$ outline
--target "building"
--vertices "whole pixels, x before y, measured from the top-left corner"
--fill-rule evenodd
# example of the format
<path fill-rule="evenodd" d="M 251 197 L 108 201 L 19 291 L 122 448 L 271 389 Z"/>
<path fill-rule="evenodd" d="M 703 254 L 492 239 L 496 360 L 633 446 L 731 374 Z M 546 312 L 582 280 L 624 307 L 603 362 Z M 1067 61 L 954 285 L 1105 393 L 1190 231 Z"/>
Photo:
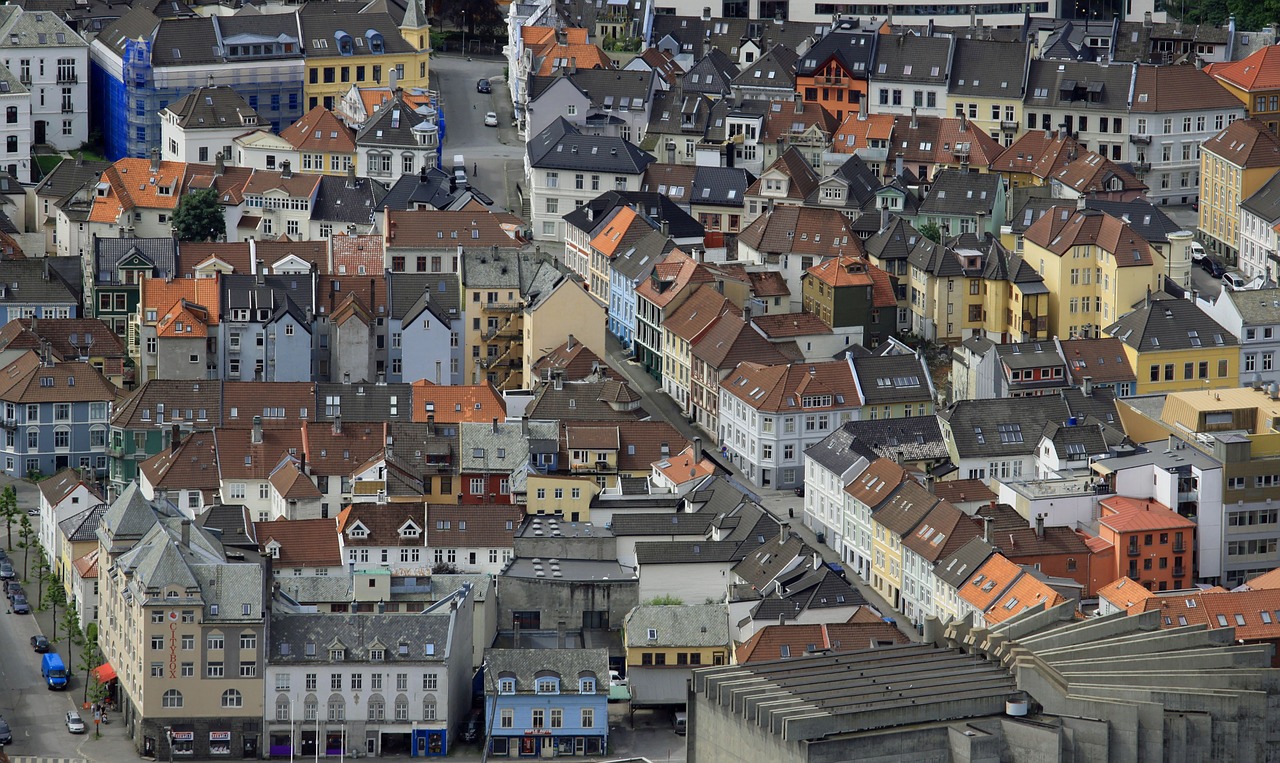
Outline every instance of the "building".
<path fill-rule="evenodd" d="M 307 110 L 320 106 L 332 110 L 352 85 L 363 86 L 394 83 L 403 88 L 428 88 L 428 54 L 430 46 L 425 44 L 426 20 L 418 13 L 406 14 L 405 26 L 399 27 L 387 11 L 334 11 L 327 9 L 323 12 L 303 12 L 298 15 L 307 53 L 304 91 Z"/>
<path fill-rule="evenodd" d="M 262 157 L 262 169 L 276 171 L 288 161 L 290 166 L 307 173 L 345 175 L 357 166 L 356 132 L 339 119 L 331 110 L 321 106 L 315 106 L 279 133 L 279 138 L 287 142 L 291 150 L 287 154 L 271 153 Z M 258 169 L 257 157 L 270 143 L 257 143 L 258 150 L 253 151 L 254 157 L 246 164 Z M 364 176 L 370 176 L 370 164 L 360 164 Z"/>
<path fill-rule="evenodd" d="M 654 265 L 648 278 L 635 287 L 636 306 L 635 311 L 636 321 L 634 339 L 635 357 L 649 374 L 659 379 L 663 377 L 663 341 L 665 320 L 671 315 L 704 284 L 712 282 L 715 276 L 705 267 L 679 249 L 673 249 Z"/>
<path fill-rule="evenodd" d="M 260 124 L 278 132 L 303 114 L 304 58 L 304 36 L 298 13 L 201 17 L 187 11 L 158 17 L 149 6 L 137 6 L 102 28 L 90 45 L 90 86 L 100 97 L 91 100 L 93 126 L 102 131 L 108 159 L 114 161 L 123 157 L 145 158 L 161 149 L 160 112 L 164 104 L 176 102 L 199 86 L 232 85 L 258 114 Z"/>
<path fill-rule="evenodd" d="M 1186 300 L 1153 297 L 1115 323 L 1106 327 L 1105 333 L 1120 340 L 1129 363 L 1137 375 L 1137 394 L 1198 390 L 1211 386 L 1236 386 L 1240 380 L 1242 355 L 1239 340 L 1214 320 L 1196 303 Z"/>
<path fill-rule="evenodd" d="M 810 363 L 794 363 L 766 366 L 750 361 L 741 363 L 720 384 L 717 436 L 724 454 L 758 487 L 792 488 L 804 483 L 804 451 L 845 422 L 858 418 L 863 404 L 850 363 L 846 360 Z"/>
<path fill-rule="evenodd" d="M 834 329 L 855 326 L 861 326 L 864 345 L 873 347 L 897 333 L 897 301 L 894 286 L 888 274 L 865 259 L 847 255 L 822 261 L 810 267 L 801 280 L 803 309 L 816 315 Z"/>
<path fill-rule="evenodd" d="M 1196 523 L 1157 501 L 1119 496 L 1111 496 L 1101 500 L 1095 535 L 1086 541 L 1093 555 L 1091 589 L 1096 589 L 1120 577 L 1127 577 L 1139 583 L 1149 591 L 1178 591 L 1189 587 L 1196 576 L 1192 551 L 1196 546 Z"/>
<path fill-rule="evenodd" d="M 1280 224 L 1280 181 L 1275 175 L 1263 184 L 1261 188 L 1243 200 L 1239 208 L 1239 248 L 1236 266 L 1247 279 L 1262 276 L 1267 282 L 1276 283 L 1280 245 L 1275 227 Z"/>
<path fill-rule="evenodd" d="M 29 121 L 20 122 L 21 127 L 30 124 L 29 145 L 49 145 L 56 149 L 67 150 L 78 148 L 89 139 L 89 72 L 89 43 L 72 29 L 58 13 L 27 10 L 18 5 L 0 11 L 0 55 L 12 75 L 17 78 L 23 89 L 31 93 Z M 6 127 L 5 136 L 14 136 L 19 128 Z"/>
<path fill-rule="evenodd" d="M 0 107 L 4 112 L 4 145 L 0 160 L 4 169 L 15 181 L 19 178 L 30 178 L 33 174 L 31 92 L 19 79 L 6 68 L 0 66 Z"/>
<path fill-rule="evenodd" d="M 1200 188 L 1198 147 L 1234 121 L 1245 116 L 1245 109 L 1221 77 L 1215 77 L 1193 66 L 1153 66 L 1139 65 L 1136 73 L 1132 109 L 1131 160 L 1148 187 L 1146 197 L 1154 204 L 1184 204 L 1198 202 Z"/>
<path fill-rule="evenodd" d="M 63 559 L 61 542 L 63 537 L 59 532 L 60 525 L 94 507 L 102 501 L 95 484 L 87 479 L 83 472 L 75 468 L 68 468 L 39 483 L 39 521 L 37 527 L 39 542 L 49 555 L 54 571 L 61 579 L 70 584 L 69 566 Z M 78 558 L 79 553 L 70 559 Z"/>
<path fill-rule="evenodd" d="M 1273 177 L 1280 164 L 1280 138 L 1264 122 L 1253 119 L 1241 119 L 1233 122 L 1201 145 L 1199 229 L 1207 249 L 1229 261 L 1236 258 L 1240 241 L 1240 205 L 1257 192 Z M 1257 262 L 1256 253 L 1252 259 Z"/>
<path fill-rule="evenodd" d="M 1277 352 L 1280 348 L 1280 306 L 1277 301 L 1280 291 L 1275 288 L 1266 288 L 1253 291 L 1236 291 L 1224 289 L 1215 300 L 1197 302 L 1198 306 L 1211 318 L 1238 340 L 1240 355 L 1239 366 L 1242 383 L 1265 386 L 1280 381 L 1280 369 L 1276 366 Z"/>
<path fill-rule="evenodd" d="M 441 133 L 438 121 L 438 110 L 423 98 L 409 98 L 401 91 L 397 91 L 392 98 L 371 115 L 355 136 L 356 149 L 360 156 L 361 174 L 389 184 L 404 176 L 415 176 L 425 171 L 440 167 Z"/>
<path fill-rule="evenodd" d="M 689 298 L 673 311 L 667 313 L 662 325 L 662 387 L 664 392 L 675 401 L 683 413 L 688 414 L 692 407 L 691 387 L 692 347 L 712 328 L 722 315 L 731 310 L 732 305 L 716 288 L 714 284 L 706 283 L 698 287 Z"/>
<path fill-rule="evenodd" d="M 1055 207 L 1038 219 L 1024 234 L 1023 258 L 1043 275 L 1048 294 L 1048 328 L 1051 335 L 1065 338 L 1098 337 L 1102 330 L 1128 312 L 1151 291 L 1158 290 L 1165 267 L 1156 251 L 1128 222 L 1100 211 Z"/>
<path fill-rule="evenodd" d="M 1280 121 L 1280 52 L 1272 45 L 1268 45 L 1237 61 L 1224 61 L 1207 68 L 1208 73 L 1246 108 L 1248 117 L 1263 122 L 1274 132 Z"/>
<path fill-rule="evenodd" d="M 0 448 L 5 473 L 15 477 L 56 474 L 67 468 L 95 470 L 95 474 L 104 474 L 107 467 L 107 436 L 111 411 L 117 391 L 95 368 L 82 361 L 44 362 L 36 352 L 26 351 L 5 368 L 5 381 L 0 387 L 0 401 L 4 406 L 4 420 L 13 433 Z"/>
<path fill-rule="evenodd" d="M 466 585 L 420 612 L 398 614 L 368 612 L 319 614 L 277 609 L 270 618 L 271 646 L 263 679 L 267 698 L 262 719 L 270 756 L 341 755 L 352 749 L 373 757 L 409 753 L 414 757 L 446 756 L 455 744 L 470 705 L 471 653 L 470 642 L 474 612 L 471 587 Z M 328 675 L 323 689 L 317 676 Z"/>
<path fill-rule="evenodd" d="M 1129 365 L 1121 342 L 1113 337 L 1104 337 L 1096 339 L 1081 339 L 1060 341 L 1061 352 L 1066 360 L 1068 373 L 1072 385 L 1080 387 L 1088 393 L 1088 389 L 1099 388 L 1113 390 L 1116 397 L 1126 397 L 1136 393 L 1137 380 L 1133 370 Z"/>
<path fill-rule="evenodd" d="M 839 121 L 844 121 L 845 117 L 865 111 L 864 101 L 868 93 L 868 79 L 879 36 L 873 28 L 862 28 L 858 18 L 837 20 L 827 32 L 799 57 L 795 69 L 795 92 L 800 93 L 806 102 L 821 105 Z"/>
<path fill-rule="evenodd" d="M 598 755 L 604 753 L 608 740 L 609 661 L 607 649 L 504 649 L 495 648 L 485 650 L 485 717 L 489 719 L 487 735 L 490 754 L 501 757 L 558 757 L 564 755 Z"/>
<path fill-rule="evenodd" d="M 232 753 L 256 758 L 262 749 L 263 679 L 267 647 L 263 609 L 267 585 L 261 563 L 252 550 L 228 548 L 214 533 L 185 518 L 160 517 L 132 491 L 126 491 L 110 506 L 99 530 L 100 566 L 109 568 L 99 577 L 103 634 L 111 634 L 99 642 L 108 664 L 119 679 L 118 720 L 136 730 L 132 743 L 138 754 L 206 758 Z"/>
<path fill-rule="evenodd" d="M 1073 135 L 1081 151 L 1091 150 L 1113 161 L 1121 162 L 1133 159 L 1128 147 L 1131 121 L 1136 118 L 1131 113 L 1131 101 L 1137 69 L 1133 64 L 1103 63 L 1093 60 L 1069 60 L 1037 58 L 1030 62 L 1023 111 L 1027 130 L 1060 131 Z"/>
<path fill-rule="evenodd" d="M 1027 69 L 1031 59 L 1031 47 L 1024 42 L 962 37 L 956 40 L 950 81 L 947 92 L 948 110 L 958 118 L 967 119 L 974 127 L 1006 147 L 1012 144 L 1022 123 Z"/>
<path fill-rule="evenodd" d="M 563 240 L 565 233 L 563 215 L 573 210 L 579 202 L 586 203 L 598 196 L 602 190 L 640 191 L 644 170 L 655 159 L 621 137 L 585 134 L 563 118 L 559 118 L 531 138 L 525 157 L 525 179 L 530 192 L 533 235 L 536 240 Z"/>
<path fill-rule="evenodd" d="M 236 162 L 232 149 L 235 138 L 253 130 L 258 124 L 258 114 L 234 88 L 225 86 L 198 87 L 177 101 L 164 107 L 160 112 L 161 160 L 173 162 L 210 164 L 218 160 L 230 164 Z"/>
<path fill-rule="evenodd" d="M 632 705 L 638 707 L 671 706 L 683 708 L 687 699 L 687 683 L 691 677 L 691 671 L 702 665 L 724 665 L 730 662 L 729 611 L 724 604 L 691 604 L 641 605 L 630 611 L 623 622 L 626 656 L 626 676 L 629 682 Z"/>
<path fill-rule="evenodd" d="M 875 69 L 869 72 L 869 90 L 873 98 L 872 110 L 880 113 L 905 114 L 940 117 L 946 116 L 947 98 L 947 86 L 950 80 L 955 46 L 954 38 L 942 36 L 937 37 L 906 34 L 893 34 L 881 41 L 875 48 Z"/>

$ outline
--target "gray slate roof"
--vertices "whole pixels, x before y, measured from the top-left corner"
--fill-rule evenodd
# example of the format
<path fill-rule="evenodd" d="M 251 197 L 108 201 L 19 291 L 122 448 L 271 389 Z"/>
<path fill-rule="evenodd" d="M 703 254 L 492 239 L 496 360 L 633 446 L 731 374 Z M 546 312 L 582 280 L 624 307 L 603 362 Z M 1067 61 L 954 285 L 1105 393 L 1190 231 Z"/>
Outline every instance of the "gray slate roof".
<path fill-rule="evenodd" d="M 330 422 L 333 418 L 326 414 L 325 400 L 330 397 L 338 397 L 342 420 L 346 423 L 362 422 L 367 423 L 380 423 L 386 421 L 411 421 L 412 386 L 406 383 L 387 383 L 383 384 L 365 383 L 345 384 L 338 382 L 320 382 L 315 385 L 316 397 L 313 416 L 316 421 Z M 396 399 L 397 414 L 393 417 L 390 412 L 392 396 Z"/>
<path fill-rule="evenodd" d="M 497 694 L 499 678 L 511 676 L 516 679 L 517 694 L 534 693 L 536 677 L 545 672 L 553 673 L 559 677 L 563 685 L 576 685 L 578 678 L 584 674 L 588 674 L 596 679 L 596 692 L 599 696 L 608 694 L 609 653 L 607 649 L 485 649 L 484 658 L 487 668 L 485 672 L 486 694 Z"/>
<path fill-rule="evenodd" d="M 956 41 L 951 80 L 948 90 L 948 95 L 1022 100 L 1029 61 L 1028 46 L 1025 42 L 1004 42 L 995 40 L 969 39 L 962 38 Z"/>
<path fill-rule="evenodd" d="M 995 548 L 980 537 L 975 537 L 967 542 L 951 555 L 940 560 L 934 567 L 933 574 L 954 589 L 959 589 L 986 560 L 995 552 Z"/>
<path fill-rule="evenodd" d="M 868 239 L 864 244 L 865 249 L 868 254 L 885 262 L 899 260 L 905 260 L 923 237 L 908 221 L 900 217 L 892 216 L 888 225 Z"/>
<path fill-rule="evenodd" d="M 331 2 L 305 6 L 300 19 L 304 35 L 303 46 L 309 52 L 324 56 L 331 56 L 338 53 L 337 34 L 345 32 L 353 37 L 352 60 L 361 60 L 366 57 L 371 62 L 376 61 L 380 54 L 373 51 L 367 31 L 372 30 L 381 34 L 385 54 L 411 53 L 416 51 L 401 35 L 395 19 L 387 12 L 356 12 L 359 6 L 352 4 L 350 11 L 335 9 Z"/>
<path fill-rule="evenodd" d="M 110 162 L 79 159 L 71 159 L 62 162 L 36 186 L 36 195 L 61 199 L 89 183 L 96 183 L 105 169 L 110 166 Z"/>
<path fill-rule="evenodd" d="M 240 94 L 230 86 L 209 86 L 197 88 L 168 106 L 167 110 L 178 117 L 178 125 L 187 130 L 200 129 L 218 129 L 257 124 L 258 114 Z"/>
<path fill-rule="evenodd" d="M 795 70 L 798 57 L 795 52 L 781 45 L 776 45 L 763 56 L 745 67 L 731 82 L 732 87 L 757 89 L 770 88 L 792 91 L 795 85 Z"/>
<path fill-rule="evenodd" d="M 816 570 L 805 568 L 795 574 L 780 580 L 783 585 L 781 595 L 769 595 L 762 599 L 751 612 L 751 619 L 757 622 L 778 623 L 780 617 L 795 620 L 810 610 L 851 607 L 864 605 L 868 603 L 859 590 L 825 565 Z"/>
<path fill-rule="evenodd" d="M 860 444 L 849 425 L 855 422 L 847 422 L 820 441 L 808 447 L 804 452 L 805 456 L 836 475 L 840 475 L 856 464 L 859 459 L 865 457 L 856 446 Z"/>
<path fill-rule="evenodd" d="M 153 264 L 154 270 L 151 276 L 162 279 L 176 274 L 177 262 L 177 241 L 171 237 L 157 238 L 111 238 L 103 237 L 95 240 L 95 282 L 100 285 L 119 284 L 117 266 L 122 259 L 140 256 Z"/>
<path fill-rule="evenodd" d="M 368 225 L 374 222 L 375 213 L 387 191 L 382 185 L 367 178 L 350 178 L 345 176 L 321 175 L 311 218 L 318 221 L 348 224 Z"/>
<path fill-rule="evenodd" d="M 1268 223 L 1280 220 L 1280 173 L 1273 176 L 1254 193 L 1242 202 L 1241 206 Z"/>
<path fill-rule="evenodd" d="M 844 18 L 833 24 L 831 30 L 807 50 L 797 61 L 797 75 L 810 76 L 834 58 L 851 74 L 864 77 L 870 68 L 880 36 L 874 28 L 862 28 L 858 18 Z"/>
<path fill-rule="evenodd" d="M 1280 288 L 1273 287 L 1251 291 L 1223 291 L 1219 298 L 1229 299 L 1241 315 L 1244 326 L 1272 325 L 1280 324 Z"/>
<path fill-rule="evenodd" d="M 529 141 L 527 149 L 531 166 L 540 169 L 556 169 L 611 172 L 636 175 L 641 174 L 646 166 L 654 161 L 653 157 L 622 138 L 597 135 L 583 135 L 572 125 L 562 118 L 558 119 Z"/>
<path fill-rule="evenodd" d="M 345 662 L 368 662 L 370 649 L 380 649 L 384 651 L 383 664 L 390 666 L 399 664 L 443 663 L 448 659 L 451 640 L 450 612 L 446 608 L 443 612 L 424 614 L 329 613 L 320 614 L 300 613 L 273 613 L 270 620 L 269 658 L 273 664 L 330 664 L 329 653 L 330 645 L 340 644 L 345 650 Z M 307 656 L 307 644 L 314 645 L 314 654 Z"/>
<path fill-rule="evenodd" d="M 846 432 L 851 441 L 850 448 L 870 461 L 883 457 L 901 461 L 945 460 L 950 457 L 936 416 L 913 416 L 904 418 L 865 420 L 846 422 L 839 431 Z"/>
<path fill-rule="evenodd" d="M 947 169 L 940 173 L 934 180 L 925 199 L 921 202 L 919 210 L 921 215 L 972 216 L 979 214 L 992 216 L 999 185 L 1004 179 L 997 173 L 972 173 L 954 169 Z"/>
<path fill-rule="evenodd" d="M 957 401 L 938 416 L 950 426 L 951 434 L 960 458 L 1028 455 L 1034 452 L 1040 435 L 1049 421 L 1065 422 L 1071 414 L 1062 398 L 1043 396 L 1017 398 Z"/>
<path fill-rule="evenodd" d="M 67 539 L 73 542 L 88 542 L 96 539 L 96 533 L 100 520 L 110 507 L 104 503 L 99 503 L 66 519 L 59 523 L 60 533 Z"/>
<path fill-rule="evenodd" d="M 610 261 L 610 267 L 628 280 L 638 283 L 648 278 L 654 267 L 675 245 L 672 241 L 658 231 L 653 231 L 646 234 L 630 248 Z"/>
<path fill-rule="evenodd" d="M 59 257 L 55 258 L 35 258 L 23 260 L 8 260 L 3 263 L 3 273 L 0 277 L 0 283 L 8 288 L 0 299 L 0 304 L 44 304 L 63 305 L 80 303 L 80 289 L 71 287 L 80 285 L 79 272 L 73 281 L 58 265 L 70 265 L 79 268 L 80 257 Z"/>
<path fill-rule="evenodd" d="M 1127 111 L 1134 72 L 1133 65 L 1112 63 L 1106 66 L 1092 62 L 1037 59 L 1031 62 L 1024 104 L 1028 109 L 1054 107 L 1078 111 L 1106 110 L 1111 111 Z"/>
<path fill-rule="evenodd" d="M 528 467 L 530 448 L 540 441 L 558 442 L 558 422 L 530 421 L 528 438 L 523 434 L 521 422 L 500 422 L 495 426 L 491 423 L 473 423 L 465 422 L 460 425 L 460 448 L 459 468 L 460 472 L 494 473 L 523 471 Z M 499 450 L 504 452 L 499 458 Z"/>
<path fill-rule="evenodd" d="M 355 136 L 356 144 L 362 148 L 368 146 L 417 149 L 420 145 L 417 135 L 423 132 L 439 132 L 433 107 L 423 105 L 416 109 L 403 101 L 403 92 L 397 91 L 392 100 L 381 105 L 366 121 Z"/>
<path fill-rule="evenodd" d="M 865 405 L 881 405 L 895 403 L 925 401 L 932 400 L 933 395 L 930 386 L 927 366 L 921 358 L 912 354 L 854 357 L 852 362 L 860 384 Z"/>
<path fill-rule="evenodd" d="M 949 79 L 952 60 L 953 39 L 949 37 L 932 37 L 902 34 L 888 35 L 877 44 L 874 67 L 869 74 L 872 82 L 898 82 L 946 85 Z"/>
<path fill-rule="evenodd" d="M 742 168 L 700 166 L 695 169 L 689 204 L 710 205 L 721 205 L 741 209 L 744 204 L 744 200 L 747 189 L 755 180 L 754 175 Z"/>
<path fill-rule="evenodd" d="M 1104 330 L 1108 335 L 1116 337 L 1129 346 L 1144 352 L 1238 345 L 1238 339 L 1189 300 L 1179 299 L 1152 299 L 1149 305 L 1144 305 L 1122 317 Z"/>
<path fill-rule="evenodd" d="M 739 73 L 739 69 L 726 53 L 717 48 L 713 48 L 694 64 L 681 80 L 681 88 L 686 94 L 701 93 L 713 96 L 728 95 L 731 91 L 731 82 Z"/>
<path fill-rule="evenodd" d="M 460 285 L 455 274 L 399 273 L 388 273 L 388 295 L 390 316 L 408 323 L 417 317 L 424 310 L 430 310 L 436 317 L 447 325 L 453 320 L 460 320 Z"/>
<path fill-rule="evenodd" d="M 640 605 L 630 611 L 624 619 L 625 642 L 628 647 L 662 648 L 667 647 L 723 647 L 729 644 L 728 619 L 728 607 L 719 604 L 705 605 Z M 648 639 L 649 629 L 657 630 L 655 639 Z"/>
<path fill-rule="evenodd" d="M 55 48 L 86 47 L 87 43 L 63 21 L 59 14 L 24 10 L 20 5 L 0 5 L 0 49 L 11 48 L 52 48 L 49 54 L 54 55 L 60 53 Z"/>

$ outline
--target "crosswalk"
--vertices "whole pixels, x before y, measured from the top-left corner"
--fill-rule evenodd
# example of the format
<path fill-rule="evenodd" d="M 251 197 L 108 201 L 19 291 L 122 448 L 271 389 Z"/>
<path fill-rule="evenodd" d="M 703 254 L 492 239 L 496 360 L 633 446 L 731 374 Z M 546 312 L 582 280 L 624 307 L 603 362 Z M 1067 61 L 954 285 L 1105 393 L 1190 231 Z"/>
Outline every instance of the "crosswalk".
<path fill-rule="evenodd" d="M 50 756 L 32 756 L 18 755 L 9 757 L 10 763 L 89 763 L 83 758 L 58 757 Z"/>

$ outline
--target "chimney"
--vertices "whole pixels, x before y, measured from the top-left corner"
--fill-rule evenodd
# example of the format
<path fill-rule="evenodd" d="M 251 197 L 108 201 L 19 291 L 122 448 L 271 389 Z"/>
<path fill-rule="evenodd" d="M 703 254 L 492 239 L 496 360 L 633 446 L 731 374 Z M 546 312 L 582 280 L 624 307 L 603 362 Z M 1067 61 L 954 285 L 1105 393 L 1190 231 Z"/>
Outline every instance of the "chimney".
<path fill-rule="evenodd" d="M 1041 513 L 1036 515 L 1035 526 L 1035 530 L 1037 538 L 1043 540 L 1044 536 L 1045 522 L 1045 514 Z"/>
<path fill-rule="evenodd" d="M 185 518 L 181 520 L 181 546 L 184 548 L 189 548 L 190 544 L 190 534 L 191 520 Z"/>
<path fill-rule="evenodd" d="M 973 28 L 977 26 L 977 22 L 976 5 L 970 5 L 970 28 Z"/>
<path fill-rule="evenodd" d="M 789 536 L 789 523 L 785 522 L 779 523 L 780 534 L 779 538 L 780 542 L 785 542 Z"/>
<path fill-rule="evenodd" d="M 902 153 L 898 152 L 895 159 L 895 177 L 901 177 L 904 171 L 904 158 Z"/>
<path fill-rule="evenodd" d="M 699 436 L 695 436 L 692 443 L 693 453 L 693 462 L 695 466 L 700 463 L 703 458 L 702 443 L 702 438 Z"/>
<path fill-rule="evenodd" d="M 335 413 L 333 417 L 332 426 L 332 430 L 334 434 L 341 434 L 342 430 L 341 413 Z"/>
<path fill-rule="evenodd" d="M 521 424 L 522 436 L 527 440 L 529 436 L 529 419 L 526 417 L 521 417 Z"/>
<path fill-rule="evenodd" d="M 218 176 L 225 174 L 225 166 L 226 158 L 222 152 L 218 152 L 215 158 L 215 174 Z"/>
<path fill-rule="evenodd" d="M 180 431 L 179 427 L 176 423 L 171 425 L 170 434 L 170 452 L 172 453 L 176 452 L 180 444 Z"/>
<path fill-rule="evenodd" d="M 251 443 L 257 445 L 263 443 L 263 436 L 262 417 L 255 415 L 252 421 L 252 426 Z"/>
<path fill-rule="evenodd" d="M 711 18 L 711 7 L 703 7 L 702 12 L 702 21 L 709 21 Z"/>
<path fill-rule="evenodd" d="M 751 309 L 750 305 L 744 305 L 742 309 L 742 317 L 745 323 L 750 323 L 752 318 Z"/>
<path fill-rule="evenodd" d="M 388 84 L 390 92 L 394 95 L 398 88 L 398 75 L 395 67 L 388 67 L 389 71 L 388 78 Z"/>
<path fill-rule="evenodd" d="M 576 57 L 570 57 L 569 68 L 569 74 L 576 74 L 577 69 L 576 62 Z"/>
<path fill-rule="evenodd" d="M 152 149 L 150 153 L 150 171 L 153 173 L 159 172 L 161 162 L 159 149 Z"/>
<path fill-rule="evenodd" d="M 984 526 L 984 530 L 983 535 L 984 539 L 988 544 L 992 543 L 992 529 L 994 518 L 990 516 L 981 516 Z"/>
<path fill-rule="evenodd" d="M 913 129 L 917 129 L 919 125 L 918 120 L 917 109 L 913 106 L 910 112 L 911 117 L 910 126 Z"/>
<path fill-rule="evenodd" d="M 1143 26 L 1146 28 L 1151 28 L 1153 25 L 1153 19 L 1151 11 L 1145 11 L 1143 19 Z"/>
<path fill-rule="evenodd" d="M 356 188 L 357 180 L 354 164 L 348 168 L 347 174 L 346 185 L 347 190 Z"/>
<path fill-rule="evenodd" d="M 889 226 L 890 211 L 887 206 L 880 209 L 880 223 L 878 233 L 883 231 Z"/>
<path fill-rule="evenodd" d="M 571 352 L 575 345 L 575 339 L 573 334 L 569 334 L 567 338 L 566 345 L 566 352 Z"/>
<path fill-rule="evenodd" d="M 794 112 L 796 115 L 804 113 L 804 107 L 802 94 L 798 93 L 793 94 Z"/>
<path fill-rule="evenodd" d="M 1091 396 L 1092 390 L 1092 376 L 1082 376 L 1082 391 L 1085 397 Z"/>
<path fill-rule="evenodd" d="M 492 417 L 492 430 L 495 435 L 499 432 L 499 419 L 496 417 Z"/>
<path fill-rule="evenodd" d="M 291 163 L 288 159 L 281 162 L 281 179 L 287 179 L 292 178 Z"/>
<path fill-rule="evenodd" d="M 1087 209 L 1087 198 L 1083 195 L 1079 195 L 1076 200 L 1076 207 L 1077 211 L 1082 211 Z"/>

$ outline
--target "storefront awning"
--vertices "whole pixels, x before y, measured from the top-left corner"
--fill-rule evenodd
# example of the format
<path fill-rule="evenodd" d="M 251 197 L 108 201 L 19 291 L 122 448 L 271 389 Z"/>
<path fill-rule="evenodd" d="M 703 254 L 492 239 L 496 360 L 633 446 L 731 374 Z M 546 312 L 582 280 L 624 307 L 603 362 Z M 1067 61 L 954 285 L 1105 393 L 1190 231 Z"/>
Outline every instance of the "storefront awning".
<path fill-rule="evenodd" d="M 95 668 L 93 672 L 98 682 L 105 683 L 115 679 L 117 676 L 116 672 L 109 663 L 105 663 Z"/>

